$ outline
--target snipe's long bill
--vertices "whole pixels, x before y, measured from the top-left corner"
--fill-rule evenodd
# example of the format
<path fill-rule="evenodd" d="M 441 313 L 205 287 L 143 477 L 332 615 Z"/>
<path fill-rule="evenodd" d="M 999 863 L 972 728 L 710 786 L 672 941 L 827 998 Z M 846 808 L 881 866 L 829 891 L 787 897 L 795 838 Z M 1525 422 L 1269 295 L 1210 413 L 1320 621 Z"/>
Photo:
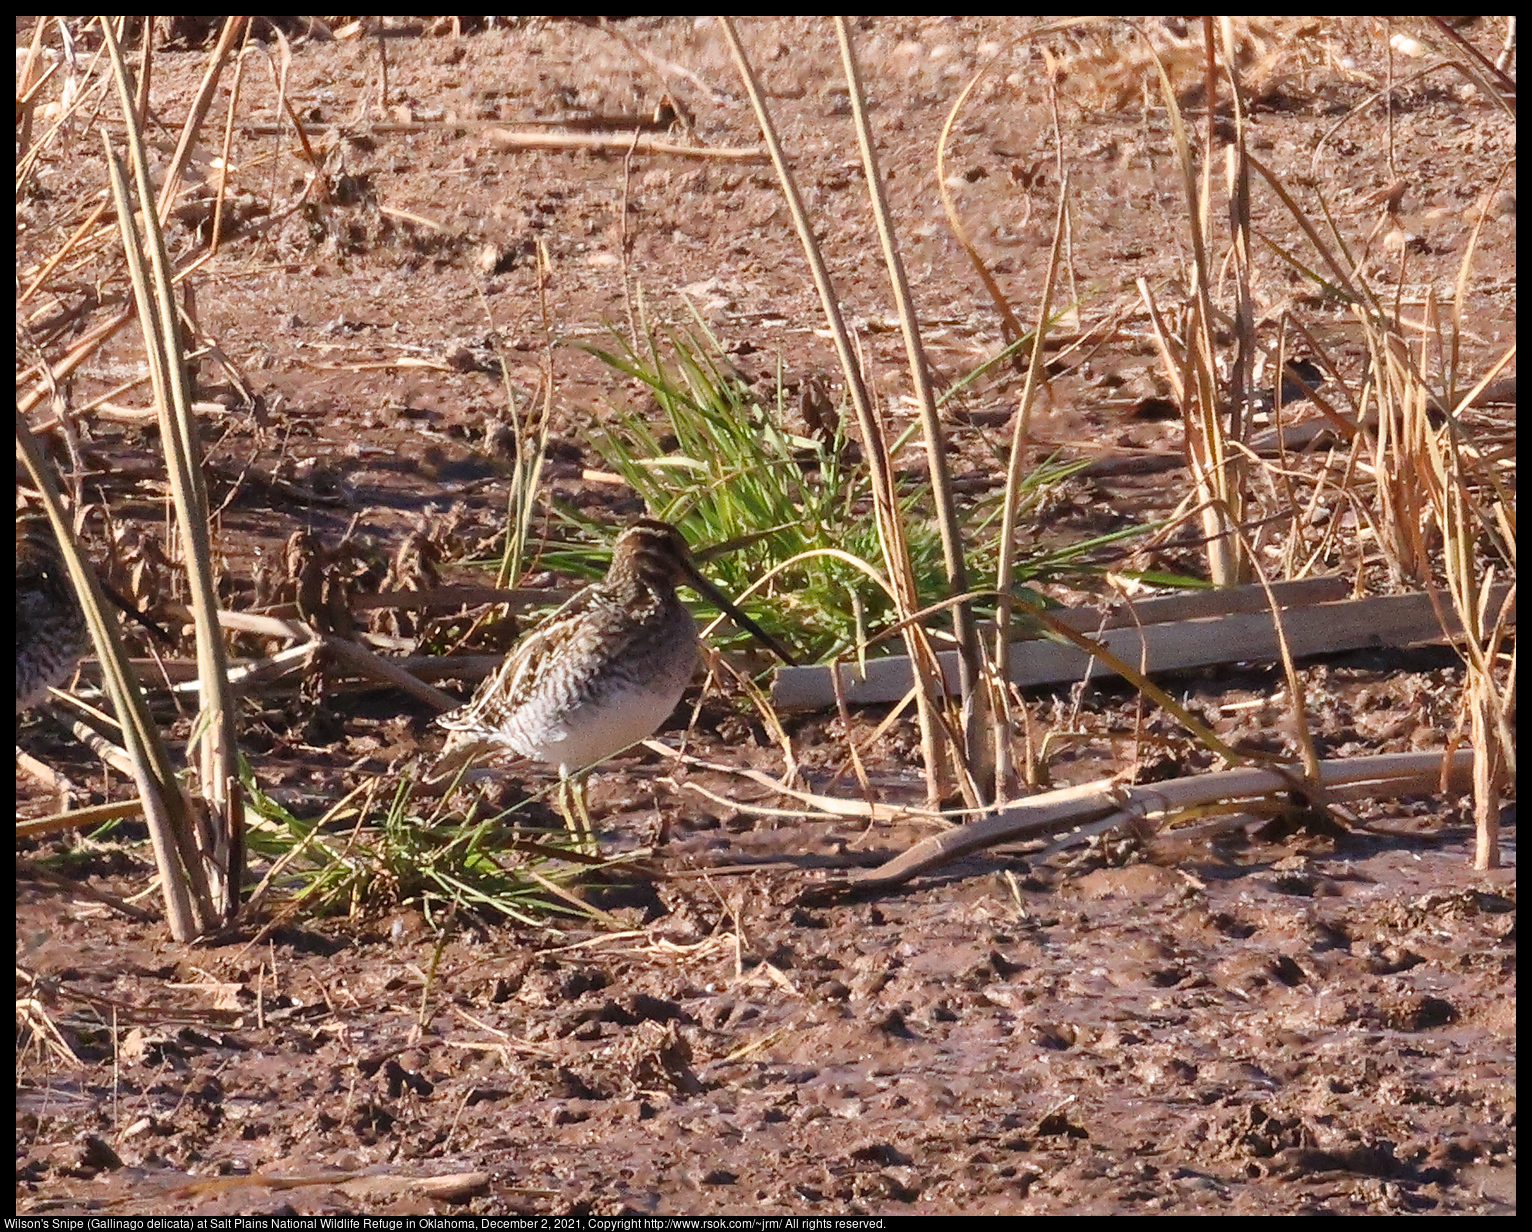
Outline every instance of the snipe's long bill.
<path fill-rule="evenodd" d="M 697 626 L 675 591 L 680 583 L 693 587 L 790 664 L 792 656 L 698 572 L 680 531 L 667 522 L 643 517 L 621 532 L 605 579 L 585 588 L 533 629 L 510 651 L 501 667 L 481 684 L 468 704 L 438 720 L 450 735 L 432 776 L 435 780 L 451 775 L 482 754 L 499 748 L 555 766 L 564 780 L 653 734 L 672 712 L 699 664 Z"/>

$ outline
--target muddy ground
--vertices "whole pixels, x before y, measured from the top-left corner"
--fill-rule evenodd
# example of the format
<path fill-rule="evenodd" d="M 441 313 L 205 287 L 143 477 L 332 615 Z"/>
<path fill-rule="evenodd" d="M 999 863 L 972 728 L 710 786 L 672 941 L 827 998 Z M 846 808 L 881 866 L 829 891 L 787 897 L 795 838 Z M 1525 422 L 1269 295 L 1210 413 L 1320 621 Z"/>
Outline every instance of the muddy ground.
<path fill-rule="evenodd" d="M 748 781 L 644 755 L 619 758 L 596 776 L 591 802 L 608 851 L 662 839 L 650 876 L 590 891 L 628 930 L 453 919 L 394 902 L 192 949 L 48 880 L 18 876 L 19 995 L 37 998 L 17 1042 L 17 1197 L 21 1212 L 1278 1213 L 1509 1213 L 1515 1209 L 1514 805 L 1506 814 L 1504 869 L 1474 873 L 1469 803 L 1440 795 L 1357 807 L 1348 834 L 1286 834 L 1260 823 L 976 857 L 875 901 L 823 902 L 807 893 L 828 863 L 893 855 L 923 831 L 762 816 L 787 802 Z M 840 377 L 770 168 L 712 158 L 510 149 L 481 122 L 547 121 L 555 133 L 655 114 L 665 66 L 679 112 L 665 140 L 738 149 L 759 141 L 716 24 L 671 18 L 624 20 L 616 35 L 570 21 L 463 30 L 433 20 L 386 42 L 387 98 L 377 40 L 292 37 L 289 100 L 308 125 L 350 124 L 321 142 L 323 194 L 307 190 L 291 133 L 239 135 L 240 201 L 225 252 L 198 275 L 196 313 L 261 400 L 245 408 L 209 363 L 202 378 L 228 405 L 205 423 L 229 606 L 272 603 L 272 566 L 295 529 L 333 547 L 349 529 L 385 559 L 414 530 L 442 533 L 449 580 L 485 581 L 461 560 L 491 542 L 504 512 L 503 387 L 486 338 L 495 329 L 522 397 L 556 381 L 548 493 L 609 522 L 638 511 L 631 494 L 602 482 L 581 428 L 640 394 L 577 346 L 627 325 L 641 292 L 654 319 L 685 323 L 684 291 L 749 376 Z M 948 173 L 975 240 L 1025 318 L 1042 280 L 1063 152 L 1075 193 L 1074 270 L 1082 324 L 1127 324 L 1051 385 L 1033 433 L 1091 455 L 1175 445 L 1179 428 L 1150 413 L 1162 386 L 1133 285 L 1172 286 L 1185 267 L 1185 212 L 1162 107 L 1144 109 L 1146 63 L 1131 40 L 1055 34 L 1047 61 L 1014 21 L 880 17 L 857 27 L 893 207 L 938 379 L 958 377 L 1000 346 L 1000 328 L 940 211 L 932 170 L 941 123 L 975 69 L 1000 54 L 953 134 Z M 1291 184 L 1321 183 L 1375 277 L 1448 296 L 1482 206 L 1486 214 L 1465 303 L 1464 370 L 1479 375 L 1514 335 L 1515 200 L 1500 176 L 1515 134 L 1484 94 L 1449 68 L 1403 84 L 1391 114 L 1368 101 L 1390 78 L 1382 20 L 1273 21 L 1246 33 L 1255 154 Z M 868 217 L 831 27 L 792 18 L 743 26 L 881 396 L 906 423 L 908 377 Z M 364 776 L 396 774 L 439 744 L 424 705 L 377 693 L 251 704 L 244 737 L 262 787 L 300 815 L 316 816 Z M 1343 656 L 1304 666 L 1316 745 L 1328 756 L 1442 747 L 1455 732 L 1456 658 L 1431 649 Z M 1192 774 L 1210 759 L 1166 725 L 1146 758 L 1130 694 L 1108 688 L 1029 696 L 1057 784 L 1143 769 Z M 103 413 L 82 441 L 86 498 L 108 504 L 145 561 L 164 492 L 132 469 L 151 445 L 142 422 Z M 86 127 L 56 145 L 17 215 L 23 270 L 52 250 L 99 182 L 99 138 Z M 1048 509 L 1053 533 L 1082 536 L 1164 515 L 1185 495 L 1184 470 L 1080 477 Z M 1284 749 L 1281 673 L 1255 665 L 1172 682 L 1223 738 Z M 952 421 L 955 472 L 976 492 L 998 484 L 1018 382 L 1008 373 L 978 387 Z M 130 824 L 108 838 L 29 841 L 29 859 L 64 858 L 74 884 L 135 895 L 151 876 L 147 845 Z M 1257 293 L 1270 342 L 1282 309 L 1300 310 L 1344 363 L 1361 356 L 1350 318 L 1264 257 Z M 687 747 L 713 763 L 779 772 L 780 757 L 725 698 L 709 701 Z M 795 750 L 819 790 L 883 715 L 789 717 Z M 76 783 L 75 802 L 130 794 L 45 723 L 28 720 L 20 743 Z M 155 112 L 177 127 L 206 58 L 190 28 L 154 54 Z M 906 721 L 868 751 L 871 781 L 894 799 L 911 791 L 918 745 Z M 82 400 L 136 374 L 136 340 L 121 335 L 69 392 Z M 243 85 L 242 119 L 276 123 L 270 73 L 260 59 Z M 1134 565 L 1198 568 L 1190 529 Z M 37 817 L 60 802 L 19 773 L 19 814 Z M 1493 59 L 1504 23 L 1482 17 L 1461 31 Z M 1282 243 L 1297 234 L 1264 196 L 1255 216 Z M 511 766 L 506 791 L 547 784 L 541 768 Z M 1157 44 L 1186 68 L 1179 30 L 1155 27 Z M 1514 408 L 1474 426 L 1513 440 Z M 199 217 L 188 208 L 171 239 L 190 249 Z M 1387 587 L 1373 560 L 1331 562 Z M 1398 55 L 1395 80 L 1433 62 Z M 709 804 L 687 781 L 735 801 Z"/>

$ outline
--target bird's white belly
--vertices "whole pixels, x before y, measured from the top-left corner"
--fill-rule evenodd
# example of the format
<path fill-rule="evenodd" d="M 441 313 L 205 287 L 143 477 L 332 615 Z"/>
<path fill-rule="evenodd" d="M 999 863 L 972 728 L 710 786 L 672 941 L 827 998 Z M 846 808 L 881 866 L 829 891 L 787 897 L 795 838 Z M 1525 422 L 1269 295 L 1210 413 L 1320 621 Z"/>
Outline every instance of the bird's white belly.
<path fill-rule="evenodd" d="M 557 706 L 529 704 L 519 713 L 506 742 L 515 752 L 560 767 L 561 772 L 571 773 L 607 758 L 650 735 L 669 717 L 680 699 L 686 684 L 684 680 L 652 690 L 637 687 L 612 691 L 598 701 L 591 700 L 567 710 Z"/>

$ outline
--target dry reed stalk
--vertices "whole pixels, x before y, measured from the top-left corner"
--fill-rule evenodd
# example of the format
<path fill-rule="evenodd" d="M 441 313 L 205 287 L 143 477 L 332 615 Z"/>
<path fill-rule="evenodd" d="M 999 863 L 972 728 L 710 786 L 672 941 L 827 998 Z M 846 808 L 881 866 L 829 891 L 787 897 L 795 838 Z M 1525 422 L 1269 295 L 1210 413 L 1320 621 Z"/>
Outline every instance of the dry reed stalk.
<path fill-rule="evenodd" d="M 738 149 L 722 147 L 694 147 L 637 135 L 609 136 L 594 134 L 556 134 L 540 132 L 516 132 L 499 127 L 487 131 L 486 138 L 499 150 L 583 150 L 622 154 L 660 155 L 693 159 L 756 163 L 768 161 L 766 153 L 758 149 Z"/>
<path fill-rule="evenodd" d="M 115 618 L 101 593 L 92 567 L 77 543 L 46 457 L 18 410 L 16 426 L 18 448 L 49 517 L 88 626 L 131 757 L 131 770 L 139 791 L 165 893 L 167 919 L 177 940 L 192 940 L 210 923 L 211 896 L 206 875 L 197 852 L 190 802 L 179 783 L 129 665 Z"/>
<path fill-rule="evenodd" d="M 826 315 L 862 436 L 863 452 L 870 469 L 875 516 L 898 617 L 904 618 L 916 609 L 918 601 L 898 500 L 890 452 L 864 378 L 864 369 L 855 352 L 809 218 L 753 68 L 731 18 L 719 18 L 773 162 Z M 905 630 L 906 645 L 920 683 L 917 700 L 928 794 L 934 804 L 944 795 L 948 769 L 957 755 L 942 712 L 943 685 L 930 640 L 919 626 L 910 625 Z"/>
<path fill-rule="evenodd" d="M 967 563 L 948 461 L 945 434 L 940 422 L 920 329 L 888 207 L 867 113 L 864 85 L 846 18 L 836 17 L 835 24 L 869 196 L 905 343 L 907 360 L 919 410 L 935 514 L 941 538 L 949 594 L 962 595 L 969 589 Z M 958 601 L 953 612 L 960 666 L 959 681 L 961 756 L 953 767 L 971 807 L 995 799 L 994 767 L 991 755 L 989 690 L 980 681 L 982 652 L 970 603 Z"/>
<path fill-rule="evenodd" d="M 1177 346 L 1162 328 L 1156 328 L 1157 341 L 1179 404 L 1185 428 L 1188 464 L 1199 499 L 1199 513 L 1207 543 L 1209 575 L 1216 586 L 1238 585 L 1248 580 L 1249 562 L 1243 557 L 1236 529 L 1244 519 L 1244 465 L 1242 455 L 1231 449 L 1221 413 L 1214 335 L 1216 316 L 1212 300 L 1212 265 L 1209 255 L 1213 109 L 1209 98 L 1208 137 L 1201 161 L 1200 183 L 1178 97 L 1163 59 L 1155 50 L 1154 61 L 1181 175 L 1192 258 L 1188 274 L 1189 316 L 1184 339 Z M 1210 44 L 1207 49 L 1209 66 L 1213 52 Z"/>
<path fill-rule="evenodd" d="M 208 502 L 180 323 L 163 234 L 148 204 L 153 200 L 148 163 L 141 131 L 134 122 L 133 94 L 114 28 L 105 20 L 101 27 L 124 115 L 129 154 L 142 215 L 143 233 L 138 232 L 123 169 L 108 139 L 105 147 L 127 264 L 143 329 L 190 589 L 197 636 L 198 676 L 202 690 L 200 717 L 200 780 L 206 812 L 199 812 L 192 852 L 183 853 L 198 889 L 205 883 L 208 896 L 200 905 L 199 934 L 224 926 L 237 914 L 244 862 L 242 793 L 238 775 L 233 696 L 228 683 L 225 649 L 216 616 L 217 604 L 208 534 Z M 222 39 L 205 76 L 200 102 L 184 127 L 176 165 L 184 163 L 228 46 Z M 160 200 L 164 210 L 172 198 L 169 193 Z"/>
<path fill-rule="evenodd" d="M 1499 867 L 1499 817 L 1503 789 L 1515 776 L 1515 744 L 1509 721 L 1514 709 L 1514 651 L 1505 652 L 1515 597 L 1514 582 L 1504 600 L 1496 601 L 1495 564 L 1484 560 L 1484 528 L 1495 525 L 1471 481 L 1471 454 L 1465 434 L 1451 417 L 1423 438 L 1423 461 L 1430 466 L 1431 482 L 1424 485 L 1431 503 L 1430 514 L 1441 535 L 1442 571 L 1455 618 L 1464 635 L 1453 643 L 1463 659 L 1465 673 L 1459 710 L 1466 713 L 1475 762 L 1473 788 L 1476 833 L 1475 868 Z M 1428 344 L 1437 331 L 1433 329 L 1422 334 L 1419 367 L 1424 371 Z M 1437 324 L 1433 296 L 1428 296 L 1427 324 Z M 1514 569 L 1514 538 L 1505 543 Z M 1453 623 L 1447 613 L 1438 615 L 1445 627 Z M 1428 593 L 1435 594 L 1428 578 Z"/>
<path fill-rule="evenodd" d="M 545 241 L 540 237 L 537 244 L 539 309 L 543 335 L 540 353 L 542 368 L 542 404 L 538 413 L 520 414 L 510 379 L 511 365 L 501 357 L 501 368 L 506 407 L 510 416 L 516 449 L 509 496 L 507 546 L 496 580 L 496 586 L 505 587 L 525 571 L 525 549 L 535 511 L 557 387 L 553 357 L 555 348 L 554 325 L 546 293 L 552 277 L 552 264 Z M 485 300 L 485 315 L 491 315 Z"/>
<path fill-rule="evenodd" d="M 995 647 L 991 661 L 996 665 L 997 680 L 992 679 L 994 710 L 1003 718 L 995 727 L 995 755 L 998 801 L 1012 790 L 1009 735 L 1017 726 L 1008 682 L 1012 680 L 1011 642 L 1012 599 L 1024 463 L 1030 440 L 1031 412 L 1043 373 L 1044 346 L 1062 252 L 1068 215 L 1068 178 L 1061 181 L 1059 202 L 1049 260 L 1035 320 L 1028 363 L 1008 456 L 996 579 L 998 599 L 995 623 Z"/>
<path fill-rule="evenodd" d="M 141 815 L 143 811 L 142 803 L 136 797 L 128 800 L 89 806 L 65 811 L 29 821 L 16 821 L 16 833 L 18 837 L 34 837 L 66 830 L 96 828 L 108 822 Z"/>
<path fill-rule="evenodd" d="M 1225 191 L 1229 204 L 1235 306 L 1234 357 L 1230 372 L 1228 407 L 1230 438 L 1242 442 L 1248 438 L 1251 381 L 1258 344 L 1255 334 L 1255 312 L 1251 286 L 1253 267 L 1250 212 L 1250 174 L 1245 152 L 1249 122 L 1236 51 L 1232 20 L 1226 16 L 1218 18 L 1223 67 L 1228 83 L 1233 115 L 1234 141 L 1225 150 Z M 1206 76 L 1205 92 L 1207 115 L 1204 129 L 1203 160 L 1205 168 L 1213 165 L 1217 144 L 1217 96 L 1219 58 L 1216 51 L 1212 17 L 1204 15 L 1203 24 Z M 1280 379 L 1276 397 L 1280 400 Z"/>

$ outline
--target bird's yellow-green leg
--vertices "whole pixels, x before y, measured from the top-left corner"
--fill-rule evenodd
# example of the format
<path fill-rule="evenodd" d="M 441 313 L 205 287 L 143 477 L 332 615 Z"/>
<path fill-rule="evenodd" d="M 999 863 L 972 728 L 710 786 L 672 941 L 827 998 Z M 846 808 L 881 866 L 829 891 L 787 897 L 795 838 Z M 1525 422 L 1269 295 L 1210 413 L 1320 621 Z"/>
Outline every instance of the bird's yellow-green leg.
<path fill-rule="evenodd" d="M 597 846 L 588 810 L 587 777 L 583 774 L 568 775 L 561 773 L 559 791 L 559 810 L 574 840 L 575 848 L 587 854 L 596 854 Z"/>

